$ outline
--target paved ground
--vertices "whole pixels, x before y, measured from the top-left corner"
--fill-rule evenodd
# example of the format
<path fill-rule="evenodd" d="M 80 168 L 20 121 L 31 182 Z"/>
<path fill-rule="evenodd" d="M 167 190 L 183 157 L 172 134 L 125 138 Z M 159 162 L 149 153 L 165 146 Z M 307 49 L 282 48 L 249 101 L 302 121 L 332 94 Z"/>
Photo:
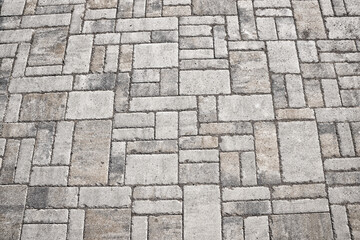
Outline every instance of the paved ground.
<path fill-rule="evenodd" d="M 290 239 L 297 240 L 360 239 L 360 0 L 77 0 L 0 0 L 0 127 L 0 240 L 47 240 L 115 239 L 152 240 L 184 240 Z"/>

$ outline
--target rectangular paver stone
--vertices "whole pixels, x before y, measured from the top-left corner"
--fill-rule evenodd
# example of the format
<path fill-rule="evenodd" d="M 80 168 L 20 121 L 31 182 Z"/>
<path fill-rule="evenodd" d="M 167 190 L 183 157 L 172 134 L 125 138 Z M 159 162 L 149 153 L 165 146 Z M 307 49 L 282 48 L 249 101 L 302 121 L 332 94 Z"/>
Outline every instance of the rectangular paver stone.
<path fill-rule="evenodd" d="M 135 45 L 134 50 L 134 68 L 155 68 L 178 67 L 178 43 L 153 43 L 151 44 L 145 44 Z"/>
<path fill-rule="evenodd" d="M 328 240 L 333 239 L 330 214 L 328 213 L 315 213 L 311 214 L 303 214 L 281 215 L 277 215 L 271 216 L 270 226 L 273 236 L 277 239 L 299 239 L 303 240 L 308 239 L 310 235 L 312 239 L 317 239 Z"/>
<path fill-rule="evenodd" d="M 281 163 L 283 170 L 284 181 L 289 182 L 300 182 L 319 181 L 323 181 L 324 177 L 319 143 L 317 135 L 317 128 L 315 122 L 279 122 L 279 129 L 280 150 L 281 158 Z"/>
<path fill-rule="evenodd" d="M 330 18 L 326 18 L 326 26 L 329 30 L 329 38 L 332 39 L 340 39 L 344 38 L 351 39 L 356 39 L 360 38 L 360 17 L 328 17 Z"/>
<path fill-rule="evenodd" d="M 207 70 L 203 71 L 197 70 L 191 71 L 180 71 L 180 94 L 185 95 L 220 94 L 228 94 L 231 92 L 230 87 L 230 78 L 228 70 Z"/>
<path fill-rule="evenodd" d="M 205 239 L 221 240 L 221 221 L 220 198 L 220 191 L 218 186 L 212 185 L 200 185 L 196 186 L 184 186 L 184 239 L 192 240 Z"/>
<path fill-rule="evenodd" d="M 112 239 L 130 239 L 131 215 L 131 209 L 90 209 L 86 211 L 84 238 L 84 240 Z"/>
<path fill-rule="evenodd" d="M 87 185 L 106 184 L 108 180 L 108 171 L 110 150 L 111 132 L 111 121 L 107 121 L 82 121 L 77 123 L 75 129 L 70 171 L 69 185 Z"/>
<path fill-rule="evenodd" d="M 177 155 L 173 154 L 154 154 L 152 155 L 127 155 L 126 164 L 126 170 L 125 183 L 130 185 L 137 184 L 149 185 L 150 184 L 172 184 L 177 183 L 178 179 L 178 169 L 177 165 L 178 159 Z"/>
<path fill-rule="evenodd" d="M 65 63 L 64 67 L 63 72 L 67 74 L 76 73 L 85 73 L 89 71 L 93 40 L 93 35 L 78 35 L 76 36 L 71 36 L 68 41 L 68 44 L 66 52 Z"/>
<path fill-rule="evenodd" d="M 235 93 L 269 93 L 271 89 L 270 90 L 269 72 L 268 74 L 267 60 L 266 56 L 264 52 L 257 51 L 245 52 L 239 52 L 235 51 L 230 53 L 230 64 L 231 74 L 232 88 Z"/>
<path fill-rule="evenodd" d="M 113 116 L 113 111 L 114 93 L 111 91 L 97 91 L 93 92 L 70 92 L 69 95 L 68 105 L 66 115 L 66 119 L 96 119 L 109 118 Z"/>
<path fill-rule="evenodd" d="M 131 203 L 130 197 L 131 195 L 131 187 L 81 187 L 80 192 L 79 203 L 80 207 L 101 207 L 105 208 L 112 207 L 129 207 Z"/>
<path fill-rule="evenodd" d="M 272 103 L 272 99 L 271 95 L 264 95 L 242 96 L 237 96 L 220 96 L 218 102 L 219 116 L 219 120 L 224 121 L 234 121 L 265 120 L 269 120 L 274 119 L 274 115 Z"/>
<path fill-rule="evenodd" d="M 44 94 L 28 94 L 24 96 L 22 106 L 22 110 L 20 116 L 20 121 L 33 121 L 56 120 L 60 120 L 64 118 L 66 101 L 67 101 L 67 93 L 48 93 Z"/>

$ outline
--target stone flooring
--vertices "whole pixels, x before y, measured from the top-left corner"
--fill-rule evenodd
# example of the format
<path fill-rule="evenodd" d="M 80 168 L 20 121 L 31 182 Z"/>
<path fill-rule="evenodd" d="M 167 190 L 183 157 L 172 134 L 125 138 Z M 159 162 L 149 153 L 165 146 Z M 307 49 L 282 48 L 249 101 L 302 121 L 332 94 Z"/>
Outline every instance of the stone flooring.
<path fill-rule="evenodd" d="M 360 240 L 360 0 L 0 0 L 0 240 L 96 240 L 109 239 L 156 240 L 269 240 Z"/>

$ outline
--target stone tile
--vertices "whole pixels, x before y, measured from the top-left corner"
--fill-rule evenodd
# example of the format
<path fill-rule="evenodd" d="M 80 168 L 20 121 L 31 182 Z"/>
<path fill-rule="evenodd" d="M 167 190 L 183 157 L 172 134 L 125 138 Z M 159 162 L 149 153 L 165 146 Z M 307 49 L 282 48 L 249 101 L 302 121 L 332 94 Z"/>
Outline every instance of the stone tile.
<path fill-rule="evenodd" d="M 224 121 L 238 121 L 261 120 L 269 120 L 274 119 L 274 115 L 272 103 L 272 99 L 270 95 L 237 96 L 220 96 L 218 101 L 219 115 L 219 120 Z"/>
<path fill-rule="evenodd" d="M 74 90 L 93 90 L 91 91 L 98 90 L 110 90 L 114 89 L 116 80 L 116 74 L 107 73 L 105 74 L 97 74 L 83 75 L 79 75 L 75 77 L 74 86 Z"/>
<path fill-rule="evenodd" d="M 226 240 L 244 240 L 243 225 L 243 218 L 241 217 L 223 217 L 223 239 Z"/>
<path fill-rule="evenodd" d="M 220 198 L 220 191 L 218 186 L 212 185 L 200 185 L 196 186 L 184 186 L 184 239 L 203 239 L 210 238 L 216 240 L 221 240 L 221 221 Z"/>
<path fill-rule="evenodd" d="M 280 150 L 281 158 L 281 164 L 283 168 L 283 176 L 285 182 L 300 182 L 319 181 L 323 181 L 324 177 L 321 158 L 319 142 L 316 134 L 317 130 L 315 122 L 295 122 L 279 122 L 279 129 Z M 308 149 L 305 152 L 304 149 Z"/>
<path fill-rule="evenodd" d="M 155 18 L 150 18 L 120 19 L 117 21 L 117 25 L 116 30 L 122 32 L 144 31 L 168 30 L 177 30 L 178 28 L 178 19 L 175 17 L 164 17 L 160 18 L 154 17 Z"/>
<path fill-rule="evenodd" d="M 339 39 L 344 38 L 345 35 L 347 39 L 356 39 L 360 37 L 360 17 L 348 17 L 338 18 L 337 18 L 330 17 L 325 20 L 326 26 L 329 30 L 329 38 L 332 39 Z"/>
<path fill-rule="evenodd" d="M 225 134 L 236 134 L 240 135 L 245 134 L 252 134 L 253 132 L 253 128 L 250 122 L 225 122 L 221 123 L 219 122 L 215 122 L 213 123 L 204 123 L 200 124 L 200 128 L 199 130 L 200 134 L 220 135 Z"/>
<path fill-rule="evenodd" d="M 125 183 L 130 185 L 139 184 L 145 185 L 154 184 L 174 184 L 178 182 L 178 172 L 177 168 L 178 156 L 174 154 L 155 154 L 153 155 L 127 155 L 126 164 L 126 168 Z"/>
<path fill-rule="evenodd" d="M 78 198 L 78 188 L 74 187 L 30 187 L 28 191 L 28 195 L 26 205 L 31 208 L 37 208 L 41 209 L 46 208 L 73 208 L 77 206 Z"/>
<path fill-rule="evenodd" d="M 247 239 L 270 239 L 269 233 L 268 218 L 267 216 L 258 216 L 260 217 L 253 216 L 255 217 L 248 217 L 244 219 L 245 237 Z"/>
<path fill-rule="evenodd" d="M 29 58 L 28 60 L 30 65 L 35 66 L 49 65 L 56 64 L 62 64 L 65 53 L 66 41 L 68 30 L 67 28 L 53 28 L 51 29 L 37 30 L 34 35 L 34 39 L 32 45 Z M 56 43 L 54 46 L 54 42 Z"/>
<path fill-rule="evenodd" d="M 127 147 L 127 152 L 131 154 L 142 153 L 174 153 L 178 151 L 178 144 L 176 140 L 157 140 L 155 141 L 144 141 L 128 142 Z"/>
<path fill-rule="evenodd" d="M 132 98 L 130 101 L 130 111 L 158 111 L 171 110 L 175 111 L 178 110 L 182 110 L 195 109 L 197 104 L 196 103 L 196 98 L 192 96 L 170 96 L 166 97 L 162 97 L 142 98 L 140 97 L 136 98 Z"/>
<path fill-rule="evenodd" d="M 333 239 L 331 224 L 330 214 L 326 213 L 315 213 L 311 214 L 303 214 L 281 215 L 277 215 L 271 216 L 270 226 L 273 236 L 277 239 L 287 239 L 291 238 L 302 239 L 308 239 L 310 235 L 312 239 Z"/>
<path fill-rule="evenodd" d="M 326 34 L 318 2 L 312 0 L 310 1 L 293 1 L 294 15 L 299 36 L 302 39 L 322 39 L 326 38 Z"/>
<path fill-rule="evenodd" d="M 95 92 L 70 92 L 69 95 L 68 104 L 66 114 L 66 119 L 98 119 L 109 118 L 113 116 L 114 93 L 110 91 L 97 91 Z"/>
<path fill-rule="evenodd" d="M 167 214 L 167 215 L 172 214 L 181 214 L 182 212 L 182 202 L 178 200 L 156 200 L 152 201 L 148 200 L 135 200 L 132 205 L 133 213 L 140 214 L 152 215 Z"/>
<path fill-rule="evenodd" d="M 110 152 L 111 130 L 111 121 L 102 120 L 104 121 L 82 121 L 77 123 L 75 127 L 73 148 L 72 151 L 70 171 L 69 184 L 72 185 L 89 185 L 106 184 L 108 180 L 108 171 Z"/>
<path fill-rule="evenodd" d="M 63 73 L 69 74 L 74 73 L 85 73 L 89 71 L 93 40 L 93 35 L 78 35 L 69 37 L 65 60 L 65 64 L 63 69 Z"/>
<path fill-rule="evenodd" d="M 19 152 L 20 145 L 20 141 L 18 140 L 11 139 L 7 141 L 4 155 L 4 159 L 0 173 L 0 183 L 3 184 L 9 184 L 13 183 L 15 175 L 16 169 L 16 165 Z"/>
<path fill-rule="evenodd" d="M 130 197 L 131 195 L 131 187 L 81 187 L 79 195 L 79 207 L 86 207 L 90 208 L 99 207 L 106 208 L 113 207 L 111 208 L 118 207 L 116 208 L 125 207 L 129 207 L 131 203 Z"/>
<path fill-rule="evenodd" d="M 360 220 L 359 222 L 360 216 L 360 206 L 358 205 L 349 205 L 348 208 L 349 214 L 348 216 L 350 224 L 352 230 L 352 234 L 354 237 L 354 239 L 356 239 L 360 237 Z"/>
<path fill-rule="evenodd" d="M 245 135 L 239 136 L 233 135 L 235 136 L 224 136 L 220 137 L 220 149 L 223 151 L 245 151 L 254 150 L 254 140 L 253 136 L 249 135 Z"/>
<path fill-rule="evenodd" d="M 67 236 L 69 240 L 82 239 L 83 237 L 84 226 L 85 212 L 84 210 L 76 209 L 71 209 L 70 212 L 69 217 L 68 234 Z"/>
<path fill-rule="evenodd" d="M 88 240 L 116 238 L 115 239 L 130 239 L 131 213 L 130 209 L 90 209 L 86 211 L 84 239 Z"/>
<path fill-rule="evenodd" d="M 67 209 L 39 209 L 41 210 L 33 209 L 26 209 L 25 212 L 24 223 L 67 223 L 68 219 L 68 214 L 69 214 Z"/>
<path fill-rule="evenodd" d="M 72 89 L 72 85 L 73 77 L 71 76 L 45 76 L 43 77 L 33 77 L 17 78 L 13 78 L 10 82 L 9 88 L 9 92 L 14 93 L 21 93 L 40 92 L 44 92 L 65 91 L 69 91 Z"/>
<path fill-rule="evenodd" d="M 258 179 L 258 183 L 276 183 L 280 182 L 280 162 L 278 150 L 277 137 L 277 133 L 275 124 L 271 123 L 254 123 L 254 133 L 255 145 L 256 159 Z"/>
<path fill-rule="evenodd" d="M 58 186 L 66 186 L 67 184 L 68 174 L 69 170 L 68 167 L 57 166 L 53 166 L 47 167 L 43 166 L 45 167 L 33 167 L 32 170 L 30 184 L 32 186 L 43 186 L 47 185 Z"/>
<path fill-rule="evenodd" d="M 268 69 L 267 64 L 267 60 L 266 56 L 264 52 L 253 51 L 249 52 L 243 51 L 239 52 L 235 51 L 230 53 L 230 64 L 232 84 L 232 88 L 233 92 L 238 93 L 270 93 L 270 85 Z"/>
<path fill-rule="evenodd" d="M 134 199 L 182 199 L 182 190 L 179 186 L 175 185 L 171 186 L 138 186 L 134 188 L 133 195 Z"/>
<path fill-rule="evenodd" d="M 330 203 L 336 204 L 353 203 L 359 202 L 358 198 L 359 200 L 360 190 L 359 192 L 360 187 L 358 186 L 341 186 L 337 187 L 333 187 L 329 188 L 329 199 Z"/>
<path fill-rule="evenodd" d="M 195 15 L 228 15 L 235 14 L 237 13 L 236 8 L 236 1 L 234 0 L 226 0 L 220 3 L 218 1 L 212 0 L 194 0 L 192 4 L 193 4 L 193 11 Z"/>
<path fill-rule="evenodd" d="M 178 67 L 178 45 L 175 43 L 155 43 L 151 44 L 147 44 L 135 45 L 134 50 L 134 68 L 155 68 Z"/>
<path fill-rule="evenodd" d="M 191 71 L 180 71 L 180 95 L 197 95 L 220 94 L 228 94 L 231 92 L 230 87 L 230 75 L 228 71 L 224 70 L 207 70 L 203 71 L 197 70 Z"/>
<path fill-rule="evenodd" d="M 23 214 L 25 206 L 25 202 L 27 191 L 27 187 L 19 185 L 9 185 L 5 186 L 0 186 L 0 230 L 4 239 L 20 239 L 21 229 Z"/>
<path fill-rule="evenodd" d="M 132 228 L 131 237 L 132 239 L 145 240 L 149 239 L 148 238 L 148 217 L 146 216 L 136 216 L 132 217 L 132 225 L 131 230 Z"/>
<path fill-rule="evenodd" d="M 149 239 L 168 239 L 181 240 L 182 238 L 182 217 L 179 215 L 165 215 L 163 216 L 150 216 L 149 219 Z"/>
<path fill-rule="evenodd" d="M 270 70 L 276 73 L 300 73 L 300 71 L 298 59 L 296 50 L 295 43 L 294 43 L 290 41 L 273 41 L 267 43 L 268 51 L 269 64 Z"/>
<path fill-rule="evenodd" d="M 326 197 L 325 184 L 304 184 L 300 185 L 281 185 L 272 187 L 272 198 L 275 199 L 281 199 L 292 198 L 296 199 L 301 198 L 315 198 Z"/>
<path fill-rule="evenodd" d="M 32 240 L 32 239 L 45 240 L 50 236 L 54 239 L 61 240 L 65 240 L 66 238 L 67 228 L 66 224 L 24 224 L 22 231 L 21 239 Z"/>
<path fill-rule="evenodd" d="M 195 184 L 214 183 L 218 183 L 219 181 L 219 165 L 216 163 L 192 163 L 190 164 L 180 164 L 179 171 L 179 182 L 185 184 Z"/>
<path fill-rule="evenodd" d="M 271 206 L 270 201 L 264 200 L 260 201 L 245 201 L 227 202 L 222 204 L 223 208 L 223 214 L 233 216 L 233 215 L 237 216 L 248 215 L 266 215 L 271 213 Z"/>
<path fill-rule="evenodd" d="M 39 121 L 60 120 L 64 119 L 66 103 L 67 101 L 67 93 L 46 93 L 44 94 L 26 94 L 23 99 L 22 105 L 22 109 L 20 115 L 20 121 Z"/>
<path fill-rule="evenodd" d="M 70 24 L 71 18 L 71 14 L 69 13 L 66 13 L 62 14 L 56 14 L 38 15 L 34 15 L 24 16 L 22 20 L 21 27 L 24 28 L 45 27 L 67 26 Z"/>
<path fill-rule="evenodd" d="M 4 0 L 2 4 L 1 14 L 2 16 L 11 15 L 22 15 L 25 5 L 26 0 L 14 0 L 16 1 Z"/>

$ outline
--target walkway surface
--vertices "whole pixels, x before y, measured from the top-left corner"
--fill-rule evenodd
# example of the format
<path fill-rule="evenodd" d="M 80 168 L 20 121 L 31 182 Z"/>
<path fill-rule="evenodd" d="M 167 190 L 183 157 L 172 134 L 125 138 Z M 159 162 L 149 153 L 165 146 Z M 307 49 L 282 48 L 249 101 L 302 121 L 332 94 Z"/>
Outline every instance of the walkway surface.
<path fill-rule="evenodd" d="M 0 0 L 0 240 L 100 240 L 104 239 L 161 240 L 270 240 L 360 240 L 360 0 Z"/>

